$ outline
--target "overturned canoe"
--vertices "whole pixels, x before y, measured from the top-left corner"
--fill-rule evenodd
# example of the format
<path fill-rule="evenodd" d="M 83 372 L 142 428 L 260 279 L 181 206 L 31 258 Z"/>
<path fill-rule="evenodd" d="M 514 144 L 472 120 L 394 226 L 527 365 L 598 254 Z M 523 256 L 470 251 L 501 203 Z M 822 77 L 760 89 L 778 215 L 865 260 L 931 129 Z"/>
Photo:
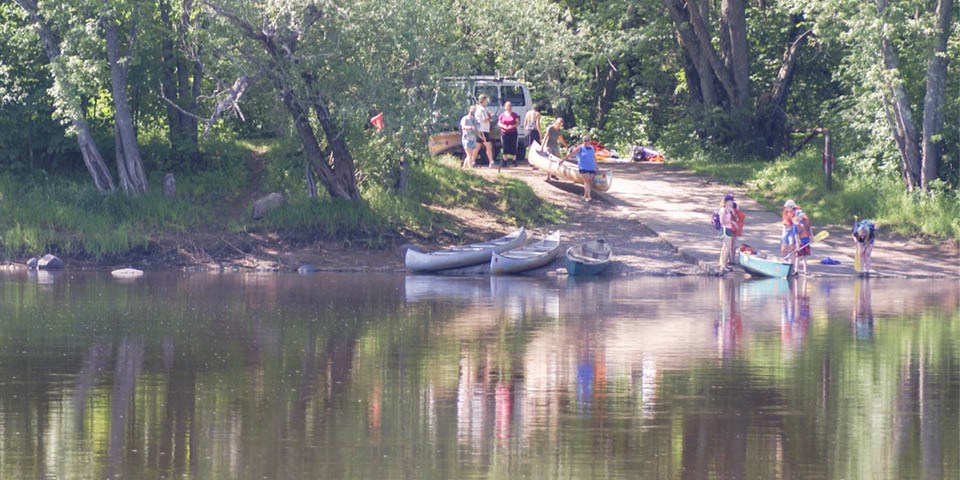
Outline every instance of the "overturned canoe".
<path fill-rule="evenodd" d="M 560 231 L 555 231 L 540 242 L 537 242 L 500 253 L 496 252 L 492 255 L 490 262 L 492 274 L 500 274 L 519 273 L 541 267 L 548 264 L 554 260 L 560 252 Z"/>
<path fill-rule="evenodd" d="M 556 176 L 583 185 L 584 181 L 576 162 L 566 162 L 559 158 L 545 151 L 541 151 L 541 147 L 539 143 L 533 142 L 528 153 L 527 158 L 530 165 Z M 609 170 L 598 170 L 594 177 L 592 184 L 593 189 L 604 192 L 610 189 L 613 179 L 613 173 Z"/>
<path fill-rule="evenodd" d="M 566 267 L 570 276 L 585 276 L 598 274 L 608 267 L 612 254 L 612 250 L 608 243 L 603 239 L 599 239 L 586 242 L 569 248 L 566 252 Z"/>
<path fill-rule="evenodd" d="M 742 251 L 737 251 L 737 261 L 746 271 L 752 275 L 756 275 L 775 278 L 786 278 L 791 274 L 793 266 L 791 262 L 778 259 L 770 259 L 764 258 Z"/>
<path fill-rule="evenodd" d="M 521 246 L 526 242 L 526 231 L 523 227 L 505 236 L 486 242 L 454 247 L 432 252 L 422 252 L 412 249 L 407 250 L 405 256 L 405 265 L 407 270 L 411 272 L 429 272 L 469 266 L 483 263 L 489 261 L 493 252 L 500 252 Z"/>
<path fill-rule="evenodd" d="M 461 133 L 458 131 L 451 131 L 447 132 L 443 132 L 432 135 L 429 137 L 428 146 L 429 153 L 432 155 L 439 155 L 445 153 L 452 153 L 462 148 L 461 143 Z"/>

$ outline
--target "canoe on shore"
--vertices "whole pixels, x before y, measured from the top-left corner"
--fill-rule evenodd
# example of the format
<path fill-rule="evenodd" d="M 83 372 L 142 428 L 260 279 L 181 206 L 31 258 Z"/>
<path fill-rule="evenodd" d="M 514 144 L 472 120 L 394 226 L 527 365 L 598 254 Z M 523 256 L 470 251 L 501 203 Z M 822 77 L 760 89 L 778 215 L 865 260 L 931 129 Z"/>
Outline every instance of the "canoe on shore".
<path fill-rule="evenodd" d="M 742 251 L 737 251 L 737 262 L 749 273 L 753 275 L 776 278 L 787 278 L 792 272 L 793 265 L 792 262 L 776 259 L 763 258 L 754 254 Z"/>
<path fill-rule="evenodd" d="M 500 253 L 495 251 L 492 256 L 490 262 L 492 274 L 501 274 L 520 273 L 547 265 L 555 259 L 560 253 L 560 231 L 555 231 L 541 241 Z"/>
<path fill-rule="evenodd" d="M 574 276 L 586 276 L 598 274 L 607 268 L 612 254 L 611 246 L 603 239 L 599 239 L 590 241 L 570 247 L 566 252 L 566 267 L 569 275 Z"/>
<path fill-rule="evenodd" d="M 429 153 L 436 156 L 445 153 L 452 153 L 459 149 L 462 149 L 461 142 L 461 133 L 458 131 L 451 131 L 447 132 L 442 132 L 429 136 L 428 147 Z"/>
<path fill-rule="evenodd" d="M 545 151 L 540 151 L 541 147 L 539 143 L 533 142 L 528 153 L 527 158 L 530 165 L 556 176 L 572 182 L 583 184 L 584 180 L 579 171 L 577 164 L 574 162 L 566 162 L 559 158 Z M 599 169 L 594 177 L 592 184 L 593 189 L 603 192 L 608 191 L 612 185 L 613 177 L 612 171 Z"/>
<path fill-rule="evenodd" d="M 407 270 L 411 272 L 430 272 L 462 267 L 479 264 L 489 261 L 493 252 L 500 252 L 515 248 L 524 244 L 526 240 L 526 231 L 523 227 L 505 236 L 486 242 L 454 247 L 432 252 L 423 252 L 412 249 L 407 250 L 405 256 L 405 265 Z"/>

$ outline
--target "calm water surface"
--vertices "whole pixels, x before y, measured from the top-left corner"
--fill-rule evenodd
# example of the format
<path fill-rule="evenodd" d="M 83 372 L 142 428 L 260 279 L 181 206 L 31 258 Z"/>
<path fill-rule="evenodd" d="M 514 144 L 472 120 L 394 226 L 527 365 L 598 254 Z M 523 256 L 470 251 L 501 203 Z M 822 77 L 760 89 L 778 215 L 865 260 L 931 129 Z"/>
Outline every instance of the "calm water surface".
<path fill-rule="evenodd" d="M 580 281 L 561 279 L 404 277 L 384 275 L 258 275 L 156 274 L 125 284 L 101 274 L 0 277 L 0 479 L 182 478 L 207 479 L 734 478 L 923 479 L 960 478 L 960 293 L 956 281 L 853 280 L 749 281 L 650 278 Z"/>

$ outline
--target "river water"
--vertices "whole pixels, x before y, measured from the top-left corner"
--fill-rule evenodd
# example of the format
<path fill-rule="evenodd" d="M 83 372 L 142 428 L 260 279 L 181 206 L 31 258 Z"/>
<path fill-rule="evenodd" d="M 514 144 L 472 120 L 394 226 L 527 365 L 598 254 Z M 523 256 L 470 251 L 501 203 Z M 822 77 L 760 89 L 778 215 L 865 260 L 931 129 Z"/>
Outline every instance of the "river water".
<path fill-rule="evenodd" d="M 103 274 L 69 273 L 56 276 L 0 276 L 0 479 L 183 479 L 342 479 L 593 478 L 920 479 L 960 478 L 960 289 L 955 281 L 854 280 L 744 281 L 696 278 L 566 279 L 404 277 L 389 275 L 152 274 L 133 282 L 118 282 Z"/>

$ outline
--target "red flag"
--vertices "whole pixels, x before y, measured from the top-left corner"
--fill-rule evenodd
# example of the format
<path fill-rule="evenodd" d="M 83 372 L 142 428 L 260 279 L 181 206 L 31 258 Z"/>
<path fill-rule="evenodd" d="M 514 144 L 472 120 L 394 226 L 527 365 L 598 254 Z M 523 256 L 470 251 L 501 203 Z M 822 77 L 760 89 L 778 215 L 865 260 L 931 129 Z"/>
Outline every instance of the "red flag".
<path fill-rule="evenodd" d="M 369 121 L 374 127 L 377 131 L 381 131 L 384 127 L 383 120 L 383 113 L 381 112 L 373 116 Z"/>

